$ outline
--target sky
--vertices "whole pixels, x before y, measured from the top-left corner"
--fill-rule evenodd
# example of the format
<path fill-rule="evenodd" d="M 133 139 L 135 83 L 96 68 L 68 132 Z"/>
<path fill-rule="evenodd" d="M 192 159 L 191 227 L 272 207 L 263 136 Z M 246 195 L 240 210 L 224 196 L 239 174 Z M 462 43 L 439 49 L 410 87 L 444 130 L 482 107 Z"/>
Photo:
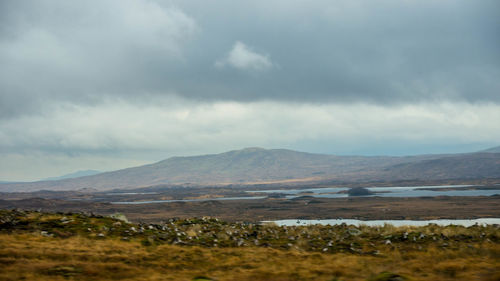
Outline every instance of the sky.
<path fill-rule="evenodd" d="M 155 162 L 169 157 L 223 152 L 246 147 L 283 148 L 309 152 L 345 155 L 403 155 L 469 152 L 500 145 L 500 16 L 500 2 L 496 0 L 384 0 L 292 1 L 288 0 L 196 1 L 111 0 L 95 1 L 38 0 L 34 1 L 2 0 L 0 7 L 0 180 L 27 181 L 89 169 L 108 171 Z"/>

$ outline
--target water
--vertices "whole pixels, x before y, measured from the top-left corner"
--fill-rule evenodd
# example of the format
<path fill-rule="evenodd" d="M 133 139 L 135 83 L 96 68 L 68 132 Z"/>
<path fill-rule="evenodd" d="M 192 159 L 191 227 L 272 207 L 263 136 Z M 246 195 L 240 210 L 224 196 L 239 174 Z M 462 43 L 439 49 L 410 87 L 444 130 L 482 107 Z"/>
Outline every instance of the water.
<path fill-rule="evenodd" d="M 441 226 L 456 225 L 468 227 L 476 224 L 483 225 L 500 224 L 500 218 L 480 218 L 478 219 L 456 219 L 420 220 L 369 220 L 365 221 L 352 219 L 336 219 L 314 220 L 298 220 L 294 219 L 270 221 L 264 221 L 267 222 L 273 222 L 280 226 L 288 226 L 311 225 L 319 224 L 320 225 L 339 225 L 344 223 L 348 225 L 361 226 L 359 225 L 374 226 L 384 226 L 384 224 L 389 224 L 395 226 L 425 226 L 429 224 L 436 224 Z"/>
<path fill-rule="evenodd" d="M 217 198 L 195 199 L 190 199 L 168 200 L 162 200 L 140 201 L 131 201 L 115 202 L 111 202 L 111 204 L 119 204 L 130 205 L 141 204 L 162 203 L 183 202 L 193 202 L 214 201 L 235 200 L 251 200 L 268 198 L 265 196 L 256 196 L 252 197 L 225 197 Z"/>
<path fill-rule="evenodd" d="M 424 197 L 447 196 L 491 196 L 496 194 L 500 194 L 500 186 L 495 190 L 439 190 L 435 191 L 429 190 L 423 190 L 429 188 L 441 189 L 448 188 L 453 188 L 470 187 L 473 185 L 449 185 L 445 186 L 415 186 L 409 187 L 405 186 L 397 187 L 369 187 L 368 189 L 376 194 L 363 197 Z M 248 193 L 280 194 L 284 195 L 286 199 L 291 199 L 306 195 L 318 198 L 344 198 L 349 196 L 345 193 L 337 193 L 350 189 L 345 187 L 333 187 L 329 188 L 318 188 L 302 189 L 246 191 Z M 249 196 L 247 197 L 228 197 L 220 198 L 198 199 L 161 200 L 141 201 L 126 201 L 110 202 L 113 204 L 141 204 L 160 203 L 183 202 L 195 202 L 217 200 L 215 201 L 232 200 L 247 200 L 264 199 L 268 196 Z M 148 194 L 157 194 L 153 192 L 151 193 L 107 193 L 110 195 L 125 195 Z"/>
<path fill-rule="evenodd" d="M 500 188 L 495 190 L 436 190 L 438 191 L 430 190 L 423 190 L 429 188 L 440 189 L 470 187 L 473 185 L 448 185 L 446 186 L 413 186 L 409 187 L 405 186 L 399 187 L 368 187 L 367 189 L 375 193 L 374 195 L 368 195 L 364 197 L 372 197 L 376 196 L 383 197 L 424 197 L 447 196 L 491 196 L 496 194 L 500 194 Z M 250 193 L 273 193 L 284 194 L 286 199 L 291 199 L 305 195 L 320 198 L 344 198 L 349 196 L 344 193 L 337 193 L 350 189 L 343 187 L 335 187 L 333 188 L 320 188 L 304 189 L 280 190 L 246 191 Z"/>
<path fill-rule="evenodd" d="M 134 195 L 142 195 L 159 194 L 156 192 L 113 192 L 104 194 L 109 196 L 110 195 L 112 196 L 117 195 L 121 196 Z"/>
<path fill-rule="evenodd" d="M 319 194 L 333 192 L 345 191 L 349 189 L 350 188 L 340 187 L 333 187 L 329 188 L 319 188 L 303 189 L 299 189 L 279 190 L 265 190 L 251 191 L 247 191 L 245 192 L 252 193 L 270 193 L 289 194 L 298 194 L 302 193 L 311 192 L 317 194 Z"/>

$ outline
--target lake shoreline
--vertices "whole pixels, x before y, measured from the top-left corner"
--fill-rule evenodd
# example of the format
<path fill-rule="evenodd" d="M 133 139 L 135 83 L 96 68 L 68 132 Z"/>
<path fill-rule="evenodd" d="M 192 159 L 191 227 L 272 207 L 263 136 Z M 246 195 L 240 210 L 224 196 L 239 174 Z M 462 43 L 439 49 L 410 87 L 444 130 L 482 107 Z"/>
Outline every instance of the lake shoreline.
<path fill-rule="evenodd" d="M 316 225 L 340 225 L 344 224 L 358 226 L 378 226 L 391 225 L 396 227 L 405 226 L 423 226 L 432 225 L 447 226 L 451 225 L 469 227 L 475 225 L 500 225 L 500 218 L 480 218 L 476 219 L 448 219 L 426 220 L 366 220 L 344 219 L 335 219 L 313 220 L 302 220 L 298 219 L 296 220 L 290 219 L 286 220 L 266 221 L 262 221 L 263 224 L 272 223 L 281 226 L 293 226 Z"/>
<path fill-rule="evenodd" d="M 335 219 L 339 218 L 365 220 L 415 220 L 500 218 L 500 196 L 453 197 L 445 196 L 437 197 L 410 197 L 406 198 L 388 197 L 358 197 L 336 198 L 322 198 L 302 197 L 291 200 L 282 198 L 269 198 L 257 200 L 213 200 L 190 202 L 155 203 L 149 204 L 112 204 L 104 202 L 99 202 L 36 198 L 16 200 L 0 200 L 0 209 L 10 209 L 41 210 L 51 212 L 91 212 L 97 214 L 107 215 L 115 213 L 122 213 L 133 222 L 161 222 L 168 218 L 216 217 L 226 221 L 237 221 L 254 222 L 289 219 Z"/>

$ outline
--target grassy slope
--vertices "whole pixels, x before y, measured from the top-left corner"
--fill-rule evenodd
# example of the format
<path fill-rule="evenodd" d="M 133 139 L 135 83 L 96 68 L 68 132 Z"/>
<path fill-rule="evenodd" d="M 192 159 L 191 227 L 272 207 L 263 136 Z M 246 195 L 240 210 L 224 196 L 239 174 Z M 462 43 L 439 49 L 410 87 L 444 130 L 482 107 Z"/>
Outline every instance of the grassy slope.
<path fill-rule="evenodd" d="M 214 220 L 183 220 L 171 221 L 164 225 L 132 225 L 114 219 L 73 214 L 49 214 L 0 211 L 0 280 L 193 280 L 197 276 L 206 276 L 215 280 L 371 280 L 385 271 L 393 272 L 412 280 L 500 280 L 500 244 L 498 227 L 412 227 L 396 228 L 389 226 L 379 228 L 342 226 L 338 227 L 287 227 L 247 225 L 243 224 L 228 224 Z M 242 235 L 244 243 L 239 247 L 232 244 L 230 237 L 238 235 L 227 234 L 229 229 L 242 234 L 247 231 L 251 236 Z M 324 253 L 323 241 L 335 241 Z M 177 237 L 190 242 L 179 243 Z M 260 243 L 255 246 L 255 236 Z"/>
<path fill-rule="evenodd" d="M 307 153 L 281 149 L 268 149 L 250 148 L 209 155 L 184 157 L 174 157 L 152 164 L 119 170 L 86 177 L 56 181 L 25 183 L 3 184 L 0 188 L 7 191 L 23 191 L 47 189 L 60 190 L 76 190 L 82 188 L 89 188 L 101 190 L 108 190 L 118 188 L 134 188 L 164 184 L 183 184 L 188 183 L 204 185 L 230 183 L 244 183 L 286 181 L 294 179 L 304 179 L 313 180 L 338 178 L 343 175 L 345 179 L 353 180 L 354 176 L 363 176 L 367 171 L 391 165 L 416 161 L 420 159 L 433 159 L 440 156 L 388 157 L 336 156 Z M 345 175 L 349 175 L 346 179 Z"/>

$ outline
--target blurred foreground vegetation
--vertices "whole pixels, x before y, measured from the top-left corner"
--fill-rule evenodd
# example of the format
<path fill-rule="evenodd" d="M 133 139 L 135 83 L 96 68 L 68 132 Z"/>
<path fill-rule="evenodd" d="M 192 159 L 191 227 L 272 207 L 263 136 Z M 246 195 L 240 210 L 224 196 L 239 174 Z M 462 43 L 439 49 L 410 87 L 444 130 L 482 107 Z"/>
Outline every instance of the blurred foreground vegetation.
<path fill-rule="evenodd" d="M 0 210 L 0 280 L 326 280 L 500 280 L 500 225 L 462 227 L 458 226 L 395 227 L 388 225 L 383 227 L 325 226 L 305 226 L 281 227 L 271 224 L 229 223 L 210 218 L 190 219 L 169 219 L 160 224 L 130 224 L 123 216 L 107 217 L 76 213 L 48 213 Z"/>

